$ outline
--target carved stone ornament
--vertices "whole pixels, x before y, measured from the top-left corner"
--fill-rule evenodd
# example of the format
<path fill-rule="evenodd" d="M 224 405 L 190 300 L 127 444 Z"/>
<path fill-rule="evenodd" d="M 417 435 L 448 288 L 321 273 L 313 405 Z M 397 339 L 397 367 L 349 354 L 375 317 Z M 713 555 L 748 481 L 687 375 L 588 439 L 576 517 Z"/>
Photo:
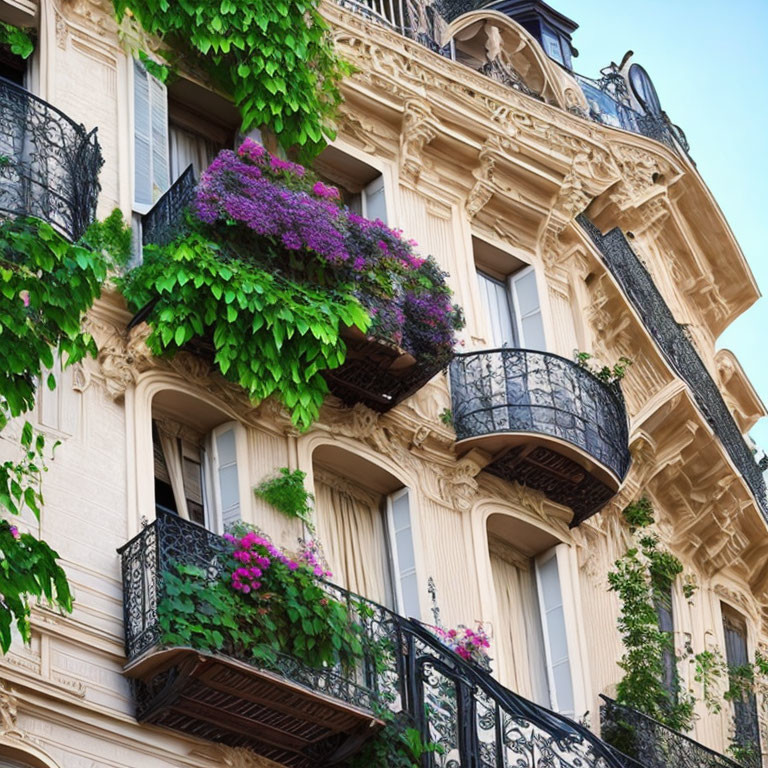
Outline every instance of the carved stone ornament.
<path fill-rule="evenodd" d="M 437 137 L 439 130 L 439 124 L 427 102 L 420 99 L 409 99 L 405 102 L 400 139 L 400 179 L 414 185 L 419 177 L 424 166 L 424 148 Z"/>
<path fill-rule="evenodd" d="M 215 748 L 216 754 L 214 759 L 218 757 L 219 764 L 228 768 L 281 768 L 281 765 L 264 757 L 257 755 L 249 749 L 241 747 L 232 747 L 221 745 Z"/>
<path fill-rule="evenodd" d="M 5 736 L 13 735 L 20 736 L 22 735 L 17 726 L 18 702 L 14 690 L 5 682 L 0 679 L 0 735 Z"/>

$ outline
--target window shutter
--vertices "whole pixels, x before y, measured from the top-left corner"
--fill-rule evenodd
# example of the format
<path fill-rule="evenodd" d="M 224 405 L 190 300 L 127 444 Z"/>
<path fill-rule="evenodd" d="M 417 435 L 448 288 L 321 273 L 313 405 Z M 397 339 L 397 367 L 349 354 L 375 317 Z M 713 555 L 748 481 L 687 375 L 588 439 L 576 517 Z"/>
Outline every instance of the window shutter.
<path fill-rule="evenodd" d="M 208 519 L 208 526 L 212 529 L 224 530 L 241 519 L 240 504 L 239 481 L 236 444 L 236 426 L 230 422 L 213 430 L 211 439 L 213 466 L 214 499 L 217 512 L 217 521 Z"/>
<path fill-rule="evenodd" d="M 363 189 L 363 205 L 364 209 L 363 214 L 367 219 L 372 220 L 380 219 L 383 223 L 387 224 L 387 212 L 383 176 L 379 175 Z"/>
<path fill-rule="evenodd" d="M 156 202 L 159 197 L 170 187 L 169 152 L 168 121 L 167 90 L 164 84 L 150 75 L 149 82 L 151 101 L 152 159 L 152 203 Z"/>
<path fill-rule="evenodd" d="M 546 344 L 541 311 L 534 267 L 527 267 L 509 276 L 510 290 L 512 294 L 519 342 L 519 346 L 526 349 L 546 351 Z"/>
<path fill-rule="evenodd" d="M 552 708 L 561 713 L 570 716 L 574 715 L 574 694 L 562 597 L 556 552 L 552 552 L 536 560 L 536 573 L 550 691 Z"/>
<path fill-rule="evenodd" d="M 165 85 L 148 73 L 140 63 L 134 61 L 134 203 L 144 209 L 152 206 L 160 196 L 170 186 L 169 171 L 169 156 L 167 91 Z"/>
<path fill-rule="evenodd" d="M 403 489 L 388 497 L 387 503 L 388 521 L 391 555 L 397 600 L 397 608 L 404 616 L 420 618 L 418 587 L 408 489 Z"/>
<path fill-rule="evenodd" d="M 489 341 L 493 347 L 515 347 L 515 338 L 509 296 L 506 286 L 502 283 L 478 271 L 477 273 L 482 303 L 486 306 L 491 329 L 492 337 Z"/>

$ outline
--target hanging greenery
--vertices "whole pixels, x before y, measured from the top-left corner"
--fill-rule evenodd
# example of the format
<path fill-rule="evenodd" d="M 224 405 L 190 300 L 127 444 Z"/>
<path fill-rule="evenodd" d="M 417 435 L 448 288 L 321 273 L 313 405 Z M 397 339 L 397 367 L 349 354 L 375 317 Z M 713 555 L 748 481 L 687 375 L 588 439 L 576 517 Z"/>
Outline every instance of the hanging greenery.
<path fill-rule="evenodd" d="M 34 51 L 34 43 L 29 33 L 22 29 L 0 21 L 0 45 L 7 45 L 12 53 L 26 60 Z"/>
<path fill-rule="evenodd" d="M 596 377 L 607 384 L 616 384 L 622 380 L 626 374 L 627 370 L 633 363 L 631 359 L 624 356 L 619 357 L 618 361 L 612 366 L 596 366 L 591 361 L 594 356 L 590 353 L 574 350 L 574 358 L 578 366 L 590 372 Z"/>
<path fill-rule="evenodd" d="M 333 118 L 341 99 L 337 83 L 352 70 L 334 51 L 327 24 L 318 11 L 318 0 L 281 0 L 271 3 L 229 0 L 218 2 L 169 2 L 165 0 L 112 0 L 118 21 L 130 14 L 148 34 L 160 39 L 165 47 L 161 52 L 171 65 L 180 57 L 188 67 L 206 72 L 218 87 L 233 99 L 241 114 L 243 132 L 266 126 L 273 131 L 284 148 L 298 147 L 302 158 L 311 158 L 324 146 L 325 137 L 333 138 Z"/>
<path fill-rule="evenodd" d="M 350 327 L 385 339 L 424 362 L 448 363 L 452 353 L 456 331 L 463 323 L 460 310 L 452 304 L 445 277 L 432 260 L 416 257 L 411 243 L 379 221 L 371 222 L 340 206 L 338 191 L 321 183 L 302 167 L 275 157 L 249 139 L 236 152 L 222 151 L 203 176 L 184 233 L 166 247 L 146 246 L 143 264 L 130 272 L 122 282 L 124 294 L 137 310 L 144 308 L 152 332 L 146 341 L 155 355 L 173 355 L 188 344 L 209 354 L 222 375 L 241 386 L 256 403 L 275 394 L 291 413 L 294 424 L 305 430 L 314 420 L 329 389 L 321 372 L 342 366 L 347 353 L 341 334 Z"/>
<path fill-rule="evenodd" d="M 46 223 L 34 218 L 21 218 L 0 223 L 0 292 L 4 300 L 0 303 L 0 430 L 10 416 L 17 416 L 33 408 L 37 384 L 43 376 L 43 370 L 53 368 L 55 353 L 59 354 L 64 364 L 71 364 L 97 351 L 92 337 L 82 329 L 83 316 L 100 292 L 110 265 L 125 258 L 126 236 L 119 212 L 115 212 L 105 222 L 93 224 L 78 244 L 72 244 Z M 55 387 L 55 378 L 50 374 L 46 380 L 46 386 Z"/>
<path fill-rule="evenodd" d="M 649 529 L 654 521 L 652 503 L 645 497 L 625 508 L 622 515 L 629 525 L 634 544 L 614 565 L 614 570 L 608 574 L 609 589 L 617 593 L 621 606 L 618 625 L 625 651 L 619 663 L 624 674 L 617 686 L 616 700 L 620 703 L 634 708 L 677 730 L 685 731 L 691 728 L 694 709 L 694 700 L 688 691 L 682 690 L 677 674 L 673 678 L 671 691 L 665 677 L 665 657 L 675 653 L 674 636 L 660 628 L 657 606 L 669 604 L 671 586 L 684 569 L 679 560 L 661 547 L 658 536 Z"/>
<path fill-rule="evenodd" d="M 72 611 L 72 599 L 65 573 L 57 562 L 59 556 L 43 541 L 28 533 L 20 533 L 18 527 L 7 520 L 1 520 L 0 525 L 0 646 L 3 653 L 8 651 L 12 638 L 12 626 L 14 622 L 23 641 L 30 642 L 30 599 L 45 597 L 51 605 L 67 612 Z M 28 421 L 22 430 L 20 439 L 23 455 L 19 461 L 8 460 L 0 464 L 0 508 L 7 514 L 19 516 L 26 507 L 39 519 L 43 501 L 41 486 L 42 474 L 46 471 L 44 436 L 35 433 Z"/>
<path fill-rule="evenodd" d="M 290 518 L 298 518 L 311 526 L 313 494 L 307 491 L 304 484 L 306 473 L 298 469 L 293 471 L 286 467 L 279 469 L 277 475 L 261 482 L 254 490 L 255 495 L 268 503 Z"/>

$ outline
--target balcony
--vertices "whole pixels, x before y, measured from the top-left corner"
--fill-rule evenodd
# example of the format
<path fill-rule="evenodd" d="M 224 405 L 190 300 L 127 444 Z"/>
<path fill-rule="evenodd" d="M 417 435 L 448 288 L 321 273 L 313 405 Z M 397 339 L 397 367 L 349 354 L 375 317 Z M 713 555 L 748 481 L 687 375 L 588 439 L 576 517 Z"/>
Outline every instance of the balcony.
<path fill-rule="evenodd" d="M 228 648 L 214 654 L 164 641 L 157 610 L 168 596 L 164 583 L 173 564 L 202 567 L 212 581 L 220 574 L 219 556 L 229 545 L 224 539 L 172 514 L 159 512 L 157 519 L 121 549 L 127 662 L 124 674 L 133 681 L 137 720 L 207 740 L 249 749 L 284 766 L 317 768 L 344 763 L 383 724 L 373 713 L 374 704 L 384 706 L 421 731 L 422 737 L 438 745 L 442 753 L 424 755 L 423 768 L 480 765 L 490 768 L 506 768 L 513 765 L 545 765 L 560 768 L 627 768 L 614 750 L 581 725 L 519 697 L 496 682 L 487 671 L 469 663 L 442 644 L 428 628 L 327 583 L 328 595 L 344 601 L 364 628 L 367 650 L 358 669 L 344 671 L 335 667 L 310 669 L 288 656 L 268 665 Z"/>
<path fill-rule="evenodd" d="M 760 768 L 761 762 L 758 748 L 755 759 L 739 763 L 706 747 L 681 733 L 672 729 L 634 709 L 619 704 L 608 697 L 602 696 L 601 715 L 601 731 L 604 739 L 625 756 L 625 768 Z M 756 729 L 752 737 L 758 738 Z"/>
<path fill-rule="evenodd" d="M 504 348 L 457 355 L 450 370 L 454 425 L 457 436 L 457 449 L 463 453 L 477 447 L 490 456 L 486 470 L 506 480 L 515 481 L 542 492 L 550 499 L 573 509 L 572 527 L 595 513 L 616 494 L 629 468 L 628 425 L 624 402 L 618 386 L 604 383 L 587 370 L 564 358 L 544 352 Z"/>
<path fill-rule="evenodd" d="M 677 323 L 648 271 L 640 261 L 622 232 L 617 227 L 604 235 L 583 213 L 577 219 L 600 253 L 607 267 L 622 288 L 665 358 L 690 389 L 698 408 L 717 436 L 739 472 L 751 490 L 765 518 L 768 519 L 768 500 L 764 475 L 723 398 L 718 387 L 682 327 Z"/>
<path fill-rule="evenodd" d="M 293 768 L 331 765 L 350 755 L 383 724 L 373 713 L 381 678 L 370 650 L 358 669 L 310 668 L 293 658 L 279 656 L 275 663 L 261 665 L 242 651 L 228 647 L 216 654 L 164 642 L 158 610 L 169 596 L 166 591 L 167 576 L 178 563 L 205 569 L 210 580 L 219 579 L 223 566 L 219 556 L 228 551 L 225 539 L 171 513 L 158 512 L 158 518 L 121 549 L 127 662 L 124 674 L 133 681 L 137 720 L 208 740 L 250 749 L 267 758 Z M 368 641 L 387 630 L 389 617 L 377 606 L 363 622 Z M 357 608 L 357 597 L 328 584 L 329 595 L 346 603 L 351 614 Z"/>
<path fill-rule="evenodd" d="M 665 112 L 654 107 L 641 112 L 635 108 L 629 94 L 629 85 L 626 77 L 614 64 L 602 69 L 600 79 L 588 78 L 566 70 L 575 78 L 589 105 L 589 109 L 574 107 L 568 110 L 578 116 L 604 125 L 638 134 L 662 143 L 680 154 L 687 155 L 690 146 L 682 129 L 673 124 Z M 485 8 L 492 11 L 499 11 L 502 4 L 493 0 L 440 0 L 428 3 L 411 3 L 404 0 L 336 0 L 338 5 L 411 39 L 439 54 L 458 61 L 462 61 L 454 40 L 443 39 L 444 30 L 462 15 Z M 493 80 L 541 101 L 546 100 L 540 92 L 506 61 L 496 58 L 472 68 Z"/>
<path fill-rule="evenodd" d="M 433 356 L 429 342 L 421 343 L 416 358 L 385 338 L 365 335 L 355 328 L 342 328 L 341 334 L 347 349 L 345 362 L 336 369 L 324 371 L 323 375 L 332 394 L 348 405 L 362 403 L 378 412 L 386 412 L 416 392 L 448 365 L 452 355 Z M 196 180 L 191 165 L 158 200 L 142 219 L 142 245 L 154 244 L 162 246 L 171 242 L 184 231 L 185 223 L 185 211 L 194 200 Z M 196 354 L 210 358 L 213 354 L 213 345 L 207 340 L 197 340 L 187 346 Z M 143 321 L 154 305 L 150 305 L 136 315 L 131 322 L 131 326 Z"/>
<path fill-rule="evenodd" d="M 94 218 L 99 190 L 98 174 L 103 162 L 95 130 L 89 132 L 57 109 L 15 84 L 0 78 L 0 218 L 26 216 L 35 217 L 47 222 L 73 242 L 79 238 Z"/>

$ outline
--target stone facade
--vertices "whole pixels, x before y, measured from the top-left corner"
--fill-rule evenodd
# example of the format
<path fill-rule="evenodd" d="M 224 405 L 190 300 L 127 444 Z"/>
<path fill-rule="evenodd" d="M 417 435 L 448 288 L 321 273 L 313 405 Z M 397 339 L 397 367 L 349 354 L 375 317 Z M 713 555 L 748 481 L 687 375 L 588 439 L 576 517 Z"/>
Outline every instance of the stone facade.
<path fill-rule="evenodd" d="M 619 511 L 644 492 L 654 500 L 664 541 L 700 584 L 693 606 L 675 589 L 674 608 L 677 646 L 724 647 L 722 605 L 732 606 L 746 619 L 751 653 L 768 643 L 768 532 L 761 506 L 697 404 L 687 383 L 677 374 L 575 217 L 584 210 L 603 232 L 617 226 L 626 232 L 678 323 L 683 325 L 743 433 L 765 412 L 733 354 L 715 350 L 716 337 L 759 296 L 749 268 L 716 202 L 688 158 L 657 141 L 591 122 L 578 113 L 586 105 L 574 81 L 543 54 L 536 41 L 512 20 L 499 21 L 526 51 L 547 102 L 531 98 L 329 1 L 324 6 L 339 50 L 358 70 L 342 86 L 344 98 L 335 148 L 382 173 L 390 222 L 439 260 L 467 317 L 465 350 L 488 347 L 493 336 L 475 273 L 474 237 L 509 259 L 535 267 L 548 350 L 571 359 L 574 349 L 587 350 L 607 364 L 625 355 L 634 361 L 622 384 L 629 414 L 632 466 L 619 492 L 597 515 L 570 529 L 572 511 L 533 491 L 489 474 L 479 453 L 457 454 L 453 430 L 440 417 L 452 405 L 447 376 L 441 375 L 386 415 L 329 400 L 318 423 L 306 434 L 297 434 L 284 413 L 270 402 L 255 406 L 191 354 L 164 363 L 152 358 L 144 345 L 145 327 L 126 330 L 130 315 L 118 294 L 107 289 L 87 320 L 101 352 L 61 377 L 54 410 L 41 403 L 35 417 L 41 430 L 62 442 L 45 479 L 46 505 L 40 522 L 27 524 L 59 550 L 76 595 L 71 617 L 35 607 L 32 645 L 17 644 L 1 662 L 0 757 L 47 768 L 198 766 L 261 767 L 259 757 L 137 724 L 129 685 L 124 676 L 123 597 L 118 550 L 154 513 L 151 419 L 156 396 L 171 392 L 201 401 L 243 427 L 239 453 L 242 516 L 288 546 L 302 531 L 254 497 L 250 489 L 277 467 L 301 468 L 314 485 L 317 455 L 360 457 L 408 488 L 423 620 L 430 620 L 427 580 L 437 583 L 442 619 L 448 625 L 481 621 L 492 630 L 499 676 L 523 696 L 535 695 L 519 658 L 505 657 L 499 637 L 504 631 L 489 553 L 521 523 L 561 550 L 561 579 L 576 716 L 589 712 L 596 729 L 600 693 L 614 693 L 621 647 L 616 627 L 618 600 L 607 591 L 607 571 L 627 546 Z M 121 45 L 109 2 L 97 0 L 4 0 L 0 17 L 36 26 L 40 39 L 30 74 L 30 90 L 98 133 L 106 162 L 101 174 L 100 216 L 119 206 L 128 217 L 133 199 L 131 60 Z M 731 723 L 727 706 L 719 716 L 700 710 L 693 737 L 723 753 Z M 12 426 L 0 436 L 2 454 L 13 451 L 15 433 Z M 452 24 L 456 31 L 484 16 L 480 11 Z M 682 663 L 679 675 L 692 685 L 692 669 Z"/>

